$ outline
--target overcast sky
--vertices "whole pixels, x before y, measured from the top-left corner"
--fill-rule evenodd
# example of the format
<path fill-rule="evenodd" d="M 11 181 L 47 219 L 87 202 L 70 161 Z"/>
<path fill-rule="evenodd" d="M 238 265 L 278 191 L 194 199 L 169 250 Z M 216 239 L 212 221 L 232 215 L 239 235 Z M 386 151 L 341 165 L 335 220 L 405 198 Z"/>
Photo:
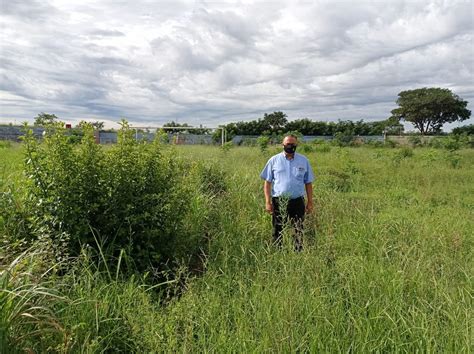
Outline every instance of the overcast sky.
<path fill-rule="evenodd" d="M 474 111 L 474 14 L 474 1 L 205 1 L 37 0 L 1 0 L 0 25 L 0 122 L 32 120 L 40 112 L 54 113 L 64 121 L 75 123 L 82 119 L 117 121 L 123 116 L 136 125 L 158 126 L 171 120 L 210 127 L 238 120 L 252 120 L 277 110 L 285 112 L 291 120 L 305 117 L 323 121 L 346 119 L 382 120 L 388 118 L 400 91 L 424 87 L 446 87 L 470 102 L 468 108 Z M 474 123 L 473 118 L 461 124 Z"/>

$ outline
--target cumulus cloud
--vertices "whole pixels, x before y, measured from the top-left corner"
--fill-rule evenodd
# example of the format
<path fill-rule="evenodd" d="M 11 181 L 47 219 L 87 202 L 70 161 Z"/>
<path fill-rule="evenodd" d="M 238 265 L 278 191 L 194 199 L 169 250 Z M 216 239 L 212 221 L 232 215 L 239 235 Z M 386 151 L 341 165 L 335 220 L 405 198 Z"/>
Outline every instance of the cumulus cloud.
<path fill-rule="evenodd" d="M 255 119 L 267 112 L 283 109 L 291 119 L 306 117 L 318 120 L 356 119 L 386 119 L 394 107 L 398 91 L 428 86 L 448 87 L 471 103 L 474 98 L 473 48 L 473 1 L 403 1 L 351 3 L 346 1 L 292 2 L 218 2 L 158 1 L 118 2 L 110 0 L 73 2 L 62 0 L 39 1 L 29 0 L 2 2 L 0 57 L 0 119 L 4 121 L 32 119 L 40 111 L 53 112 L 65 120 L 75 121 L 86 118 L 116 121 L 123 116 L 140 125 L 160 125 L 171 120 L 211 126 L 241 119 Z"/>

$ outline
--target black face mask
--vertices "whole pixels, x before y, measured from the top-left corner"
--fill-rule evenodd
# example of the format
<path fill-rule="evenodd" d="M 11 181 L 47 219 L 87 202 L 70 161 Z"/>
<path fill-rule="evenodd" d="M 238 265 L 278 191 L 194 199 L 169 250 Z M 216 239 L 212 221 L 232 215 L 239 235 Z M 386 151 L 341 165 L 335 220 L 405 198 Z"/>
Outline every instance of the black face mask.
<path fill-rule="evenodd" d="M 284 146 L 284 151 L 289 154 L 294 154 L 296 150 L 296 144 L 287 144 L 285 145 Z"/>

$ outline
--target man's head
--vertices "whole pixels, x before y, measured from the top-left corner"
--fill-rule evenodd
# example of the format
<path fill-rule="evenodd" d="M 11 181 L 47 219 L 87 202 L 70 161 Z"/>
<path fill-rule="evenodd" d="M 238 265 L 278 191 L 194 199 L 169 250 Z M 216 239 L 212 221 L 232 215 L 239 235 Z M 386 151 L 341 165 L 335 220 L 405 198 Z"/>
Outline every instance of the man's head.
<path fill-rule="evenodd" d="M 286 135 L 283 140 L 283 147 L 284 151 L 288 154 L 293 154 L 295 153 L 298 142 L 297 138 L 295 135 L 291 134 L 287 135 Z"/>

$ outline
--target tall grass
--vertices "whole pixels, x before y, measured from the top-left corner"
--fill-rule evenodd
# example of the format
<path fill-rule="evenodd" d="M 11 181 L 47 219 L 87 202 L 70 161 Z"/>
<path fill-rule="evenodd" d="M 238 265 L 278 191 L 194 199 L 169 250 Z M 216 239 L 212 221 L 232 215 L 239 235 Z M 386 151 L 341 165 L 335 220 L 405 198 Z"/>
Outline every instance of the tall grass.
<path fill-rule="evenodd" d="M 62 330 L 32 342 L 42 350 L 79 352 L 120 351 L 171 352 L 348 352 L 472 352 L 472 271 L 474 223 L 474 151 L 460 150 L 453 165 L 449 152 L 422 148 L 411 151 L 359 148 L 336 148 L 307 154 L 315 171 L 315 212 L 307 217 L 305 228 L 305 250 L 301 253 L 293 252 L 288 229 L 285 248 L 279 250 L 271 247 L 271 222 L 263 207 L 262 183 L 258 176 L 266 160 L 279 150 L 272 147 L 262 153 L 258 148 L 234 148 L 224 151 L 215 148 L 181 146 L 175 152 L 184 158 L 218 164 L 228 172 L 227 176 L 212 176 L 202 181 L 213 191 L 207 198 L 215 198 L 215 212 L 200 212 L 199 202 L 190 208 L 197 219 L 212 218 L 212 228 L 207 229 L 208 243 L 203 260 L 204 273 L 199 276 L 174 276 L 179 287 L 161 286 L 151 290 L 145 274 L 124 278 L 85 259 L 78 261 L 76 267 L 54 285 L 54 290 L 68 301 L 54 302 L 52 312 Z M 216 198 L 216 193 L 220 193 L 219 178 L 226 178 L 226 191 Z M 188 226 L 195 224 L 190 218 Z"/>
<path fill-rule="evenodd" d="M 55 302 L 64 300 L 46 278 L 49 269 L 44 272 L 38 271 L 38 257 L 41 257 L 41 253 L 33 250 L 29 250 L 24 252 L 5 267 L 0 269 L 0 352 L 5 353 L 32 349 L 32 345 L 47 332 L 59 333 L 63 330 L 52 307 Z"/>

